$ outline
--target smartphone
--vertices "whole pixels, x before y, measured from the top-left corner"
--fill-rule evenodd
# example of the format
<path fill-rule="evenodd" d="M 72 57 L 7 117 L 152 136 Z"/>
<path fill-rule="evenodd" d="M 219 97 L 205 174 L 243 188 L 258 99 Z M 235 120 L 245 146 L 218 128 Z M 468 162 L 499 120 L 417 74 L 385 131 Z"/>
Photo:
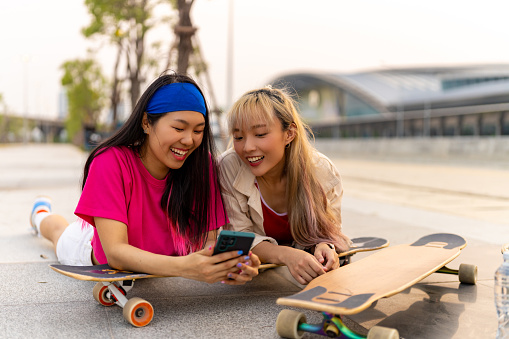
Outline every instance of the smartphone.
<path fill-rule="evenodd" d="M 222 230 L 220 233 L 214 249 L 213 255 L 225 252 L 243 250 L 243 255 L 247 255 L 249 252 L 253 241 L 255 237 L 253 233 Z"/>

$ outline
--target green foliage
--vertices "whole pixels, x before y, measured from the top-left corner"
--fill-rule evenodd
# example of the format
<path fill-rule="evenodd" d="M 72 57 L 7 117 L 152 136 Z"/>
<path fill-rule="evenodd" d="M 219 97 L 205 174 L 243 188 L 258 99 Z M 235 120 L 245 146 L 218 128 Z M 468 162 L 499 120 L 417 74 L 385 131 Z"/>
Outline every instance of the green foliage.
<path fill-rule="evenodd" d="M 66 128 L 70 141 L 81 130 L 83 125 L 87 125 L 96 126 L 99 115 L 104 106 L 105 92 L 106 81 L 98 64 L 93 59 L 84 59 L 86 60 L 75 59 L 64 63 L 61 68 L 65 72 L 60 82 L 66 89 L 67 93 L 69 114 L 66 121 Z"/>
<path fill-rule="evenodd" d="M 85 0 L 85 5 L 92 18 L 89 26 L 82 29 L 82 33 L 86 37 L 98 36 L 106 39 L 118 49 L 120 64 L 125 65 L 125 71 L 118 70 L 119 61 L 114 67 L 114 75 L 111 103 L 112 107 L 117 105 L 117 94 L 122 85 L 123 80 L 127 79 L 130 83 L 129 93 L 133 108 L 140 94 L 141 83 L 146 79 L 148 72 L 157 67 L 152 60 L 145 57 L 145 37 L 147 32 L 159 22 L 152 15 L 153 8 L 161 4 L 167 4 L 167 0 Z"/>
<path fill-rule="evenodd" d="M 1 92 L 0 95 L 0 133 L 4 133 L 3 129 L 4 123 L 4 119 L 5 121 L 4 115 L 6 114 L 5 109 L 3 98 L 3 96 Z"/>
<path fill-rule="evenodd" d="M 8 116 L 4 110 L 4 114 L 0 115 L 0 143 L 10 142 L 14 142 L 23 140 L 23 134 L 24 118 L 17 116 Z M 31 123 L 29 127 L 34 126 Z"/>
<path fill-rule="evenodd" d="M 92 16 L 92 20 L 89 26 L 84 28 L 82 32 L 86 38 L 96 34 L 105 35 L 110 37 L 114 40 L 124 37 L 127 32 L 123 30 L 124 26 L 133 19 L 137 22 L 142 15 L 139 13 L 143 11 L 138 3 L 143 1 L 107 0 L 85 0 L 85 4 L 87 7 L 89 12 Z"/>
<path fill-rule="evenodd" d="M 4 100 L 3 95 L 4 94 L 0 93 L 0 114 L 2 115 L 7 114 L 7 106 L 5 101 Z"/>
<path fill-rule="evenodd" d="M 8 123 L 8 129 L 11 133 L 12 132 L 17 135 L 21 135 L 21 133 L 23 126 L 23 118 L 19 117 L 10 117 Z"/>

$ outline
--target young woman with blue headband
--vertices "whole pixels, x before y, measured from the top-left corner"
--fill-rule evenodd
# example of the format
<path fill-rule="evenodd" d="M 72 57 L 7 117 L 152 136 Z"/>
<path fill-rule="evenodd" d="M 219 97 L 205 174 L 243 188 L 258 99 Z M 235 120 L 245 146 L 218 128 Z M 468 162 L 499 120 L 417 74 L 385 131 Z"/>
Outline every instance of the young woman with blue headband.
<path fill-rule="evenodd" d="M 212 256 L 218 228 L 228 223 L 218 183 L 218 169 L 214 155 L 215 148 L 209 122 L 209 113 L 203 94 L 195 82 L 187 76 L 175 74 L 162 75 L 150 85 L 140 98 L 129 119 L 115 134 L 92 151 L 85 163 L 81 196 L 75 212 L 79 220 L 69 225 L 63 217 L 51 213 L 51 200 L 46 197 L 36 198 L 31 216 L 31 222 L 36 232 L 53 242 L 58 259 L 62 264 L 77 265 L 107 264 L 118 269 L 136 271 L 165 276 L 178 276 L 212 283 L 220 281 L 229 284 L 243 284 L 257 275 L 260 262 L 257 256 L 251 253 L 228 252 Z"/>

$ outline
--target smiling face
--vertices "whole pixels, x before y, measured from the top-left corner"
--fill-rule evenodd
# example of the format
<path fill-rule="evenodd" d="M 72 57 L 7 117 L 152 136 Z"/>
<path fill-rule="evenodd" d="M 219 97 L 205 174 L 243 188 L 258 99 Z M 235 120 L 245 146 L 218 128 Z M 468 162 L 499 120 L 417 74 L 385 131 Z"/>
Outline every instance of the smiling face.
<path fill-rule="evenodd" d="M 192 111 L 178 111 L 167 113 L 151 126 L 145 113 L 142 126 L 147 135 L 147 137 L 142 147 L 141 156 L 143 163 L 152 176 L 158 179 L 163 179 L 170 169 L 179 169 L 187 158 L 202 142 L 205 125 L 205 119 L 202 113 Z"/>
<path fill-rule="evenodd" d="M 283 131 L 281 122 L 276 118 L 272 122 L 264 121 L 247 122 L 244 126 L 237 125 L 233 129 L 234 149 L 244 163 L 248 165 L 255 176 L 260 177 L 267 175 L 281 176 L 285 165 L 285 146 L 294 139 L 294 135 L 292 127 L 288 131 Z"/>

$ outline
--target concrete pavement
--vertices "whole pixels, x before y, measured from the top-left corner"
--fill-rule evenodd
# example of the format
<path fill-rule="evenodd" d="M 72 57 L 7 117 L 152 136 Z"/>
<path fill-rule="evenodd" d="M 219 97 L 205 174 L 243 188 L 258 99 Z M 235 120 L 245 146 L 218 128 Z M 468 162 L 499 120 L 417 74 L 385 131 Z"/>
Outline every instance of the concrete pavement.
<path fill-rule="evenodd" d="M 460 263 L 476 264 L 479 268 L 478 284 L 474 286 L 457 284 L 457 277 L 434 274 L 402 293 L 379 301 L 376 306 L 351 317 L 361 325 L 367 328 L 377 325 L 397 328 L 404 338 L 495 338 L 497 324 L 493 295 L 493 274 L 502 261 L 500 250 L 502 245 L 509 242 L 509 166 L 503 167 L 498 160 L 491 167 L 489 162 L 463 161 L 439 158 L 423 160 L 418 158 L 385 160 L 365 157 L 343 158 L 331 151 L 329 155 L 341 172 L 345 191 L 343 203 L 344 231 L 352 237 L 373 234 L 390 239 L 392 245 L 412 242 L 420 236 L 435 232 L 446 232 L 459 234 L 467 239 L 468 245 L 449 266 L 456 269 Z"/>
<path fill-rule="evenodd" d="M 40 193 L 53 197 L 55 211 L 73 221 L 73 211 L 79 197 L 81 173 L 85 155 L 70 145 L 0 145 L 0 252 L 1 282 L 0 338 L 83 338 L 87 337 L 110 338 L 138 337 L 171 338 L 278 338 L 275 328 L 275 320 L 282 307 L 274 303 L 277 298 L 300 290 L 276 270 L 267 270 L 246 286 L 234 287 L 208 284 L 177 278 L 139 280 L 130 294 L 149 300 L 155 307 L 154 321 L 145 328 L 134 328 L 122 319 L 122 310 L 117 307 L 105 308 L 96 303 L 91 294 L 93 283 L 79 281 L 54 273 L 47 265 L 57 262 L 50 243 L 29 233 L 29 212 L 33 198 Z M 455 276 L 433 275 L 411 288 L 395 296 L 381 300 L 373 307 L 350 318 L 368 329 L 375 324 L 397 328 L 404 338 L 494 338 L 496 331 L 496 318 L 493 300 L 493 273 L 501 262 L 500 247 L 509 240 L 507 212 L 509 208 L 509 170 L 496 168 L 440 164 L 427 167 L 420 163 L 394 163 L 381 161 L 338 158 L 330 154 L 342 174 L 345 188 L 343 208 L 344 231 L 351 237 L 372 235 L 388 238 L 392 245 L 411 242 L 423 235 L 439 231 L 457 233 L 466 237 L 470 244 L 450 266 L 455 269 L 461 262 L 477 264 L 479 268 L 479 283 L 475 286 L 462 286 Z M 318 321 L 321 317 L 318 313 L 304 311 L 309 320 Z M 359 254 L 353 260 L 358 260 L 367 254 Z M 305 338 L 319 338 L 307 334 Z"/>

